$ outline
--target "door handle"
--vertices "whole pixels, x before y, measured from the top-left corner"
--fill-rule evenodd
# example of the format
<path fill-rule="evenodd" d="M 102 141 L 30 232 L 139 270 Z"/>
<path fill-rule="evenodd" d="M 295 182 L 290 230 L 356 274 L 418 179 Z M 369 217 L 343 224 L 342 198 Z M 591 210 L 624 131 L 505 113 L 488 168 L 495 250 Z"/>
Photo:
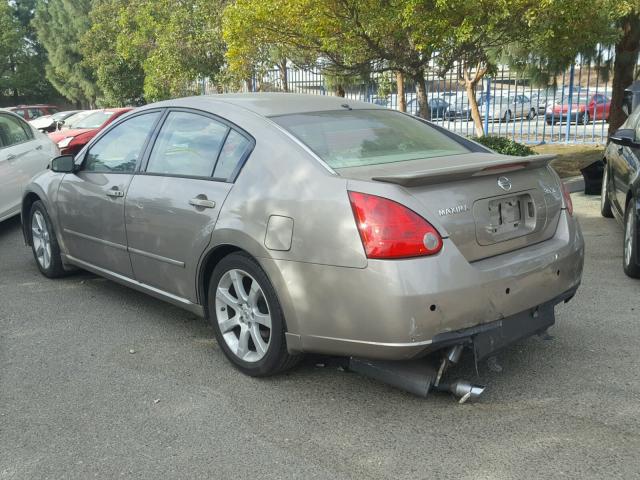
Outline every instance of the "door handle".
<path fill-rule="evenodd" d="M 199 196 L 189 200 L 189 204 L 193 206 L 205 208 L 215 208 L 215 202 L 211 200 L 208 200 L 206 197 L 202 198 Z"/>
<path fill-rule="evenodd" d="M 124 197 L 124 192 L 116 188 L 117 189 L 108 190 L 106 193 L 107 196 L 114 197 Z"/>
<path fill-rule="evenodd" d="M 36 150 L 42 150 L 43 146 L 42 145 L 38 145 L 36 148 Z"/>
<path fill-rule="evenodd" d="M 15 159 L 16 157 L 16 155 L 12 154 L 8 154 L 6 158 L 9 161 L 11 161 Z"/>

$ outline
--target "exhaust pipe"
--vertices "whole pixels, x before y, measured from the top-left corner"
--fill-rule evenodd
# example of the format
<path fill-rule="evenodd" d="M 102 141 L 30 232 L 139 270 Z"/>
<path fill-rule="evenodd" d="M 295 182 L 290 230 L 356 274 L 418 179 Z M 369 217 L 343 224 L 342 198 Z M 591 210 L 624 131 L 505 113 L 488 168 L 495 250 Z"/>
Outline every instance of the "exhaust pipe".
<path fill-rule="evenodd" d="M 474 400 L 478 398 L 484 391 L 486 387 L 481 385 L 475 385 L 465 380 L 460 379 L 448 384 L 441 384 L 436 386 L 436 389 L 440 391 L 450 392 L 455 396 L 459 398 L 459 403 L 461 404 L 465 403 L 468 399 Z"/>

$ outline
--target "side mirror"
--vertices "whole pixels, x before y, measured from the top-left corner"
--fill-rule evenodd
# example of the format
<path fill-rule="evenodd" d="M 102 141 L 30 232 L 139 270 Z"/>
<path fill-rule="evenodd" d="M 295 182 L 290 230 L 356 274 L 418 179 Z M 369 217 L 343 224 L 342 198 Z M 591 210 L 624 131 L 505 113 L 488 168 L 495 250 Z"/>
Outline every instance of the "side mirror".
<path fill-rule="evenodd" d="M 636 145 L 635 132 L 636 130 L 632 129 L 623 128 L 616 131 L 610 138 L 611 142 L 624 146 L 632 146 Z"/>
<path fill-rule="evenodd" d="M 51 162 L 51 169 L 53 172 L 64 173 L 73 173 L 75 170 L 74 157 L 71 155 L 63 155 L 54 158 Z"/>

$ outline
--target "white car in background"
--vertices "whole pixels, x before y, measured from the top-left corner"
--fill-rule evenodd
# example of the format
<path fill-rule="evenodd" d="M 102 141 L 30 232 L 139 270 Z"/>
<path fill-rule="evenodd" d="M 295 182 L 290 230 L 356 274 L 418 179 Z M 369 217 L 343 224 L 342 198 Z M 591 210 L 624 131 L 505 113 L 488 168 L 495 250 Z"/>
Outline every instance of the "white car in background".
<path fill-rule="evenodd" d="M 23 189 L 34 175 L 46 169 L 51 159 L 59 154 L 58 148 L 48 137 L 31 126 L 19 116 L 8 111 L 0 109 L 0 222 L 20 213 Z"/>

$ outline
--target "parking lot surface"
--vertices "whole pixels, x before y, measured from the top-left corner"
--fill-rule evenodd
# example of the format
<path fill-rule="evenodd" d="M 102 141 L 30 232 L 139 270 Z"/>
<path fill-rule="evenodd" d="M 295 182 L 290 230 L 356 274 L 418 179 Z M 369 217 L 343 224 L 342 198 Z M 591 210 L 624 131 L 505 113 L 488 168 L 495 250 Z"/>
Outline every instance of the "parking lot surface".
<path fill-rule="evenodd" d="M 477 378 L 470 358 L 449 373 L 489 386 L 478 402 L 459 406 L 449 395 L 437 394 L 425 400 L 337 368 L 332 360 L 312 356 L 289 374 L 267 379 L 252 379 L 237 373 L 223 357 L 206 322 L 174 307 L 114 283 L 82 272 L 58 281 L 40 276 L 29 250 L 24 247 L 17 219 L 0 224 L 0 479 L 177 478 L 272 478 L 381 479 L 640 478 L 640 282 L 627 278 L 622 271 L 622 231 L 614 221 L 599 217 L 599 198 L 575 194 L 574 203 L 586 240 L 587 255 L 582 286 L 571 303 L 557 307 L 557 325 L 550 330 L 552 340 L 534 337 L 511 348 L 499 356 L 502 372 L 493 372 L 483 363 Z"/>

